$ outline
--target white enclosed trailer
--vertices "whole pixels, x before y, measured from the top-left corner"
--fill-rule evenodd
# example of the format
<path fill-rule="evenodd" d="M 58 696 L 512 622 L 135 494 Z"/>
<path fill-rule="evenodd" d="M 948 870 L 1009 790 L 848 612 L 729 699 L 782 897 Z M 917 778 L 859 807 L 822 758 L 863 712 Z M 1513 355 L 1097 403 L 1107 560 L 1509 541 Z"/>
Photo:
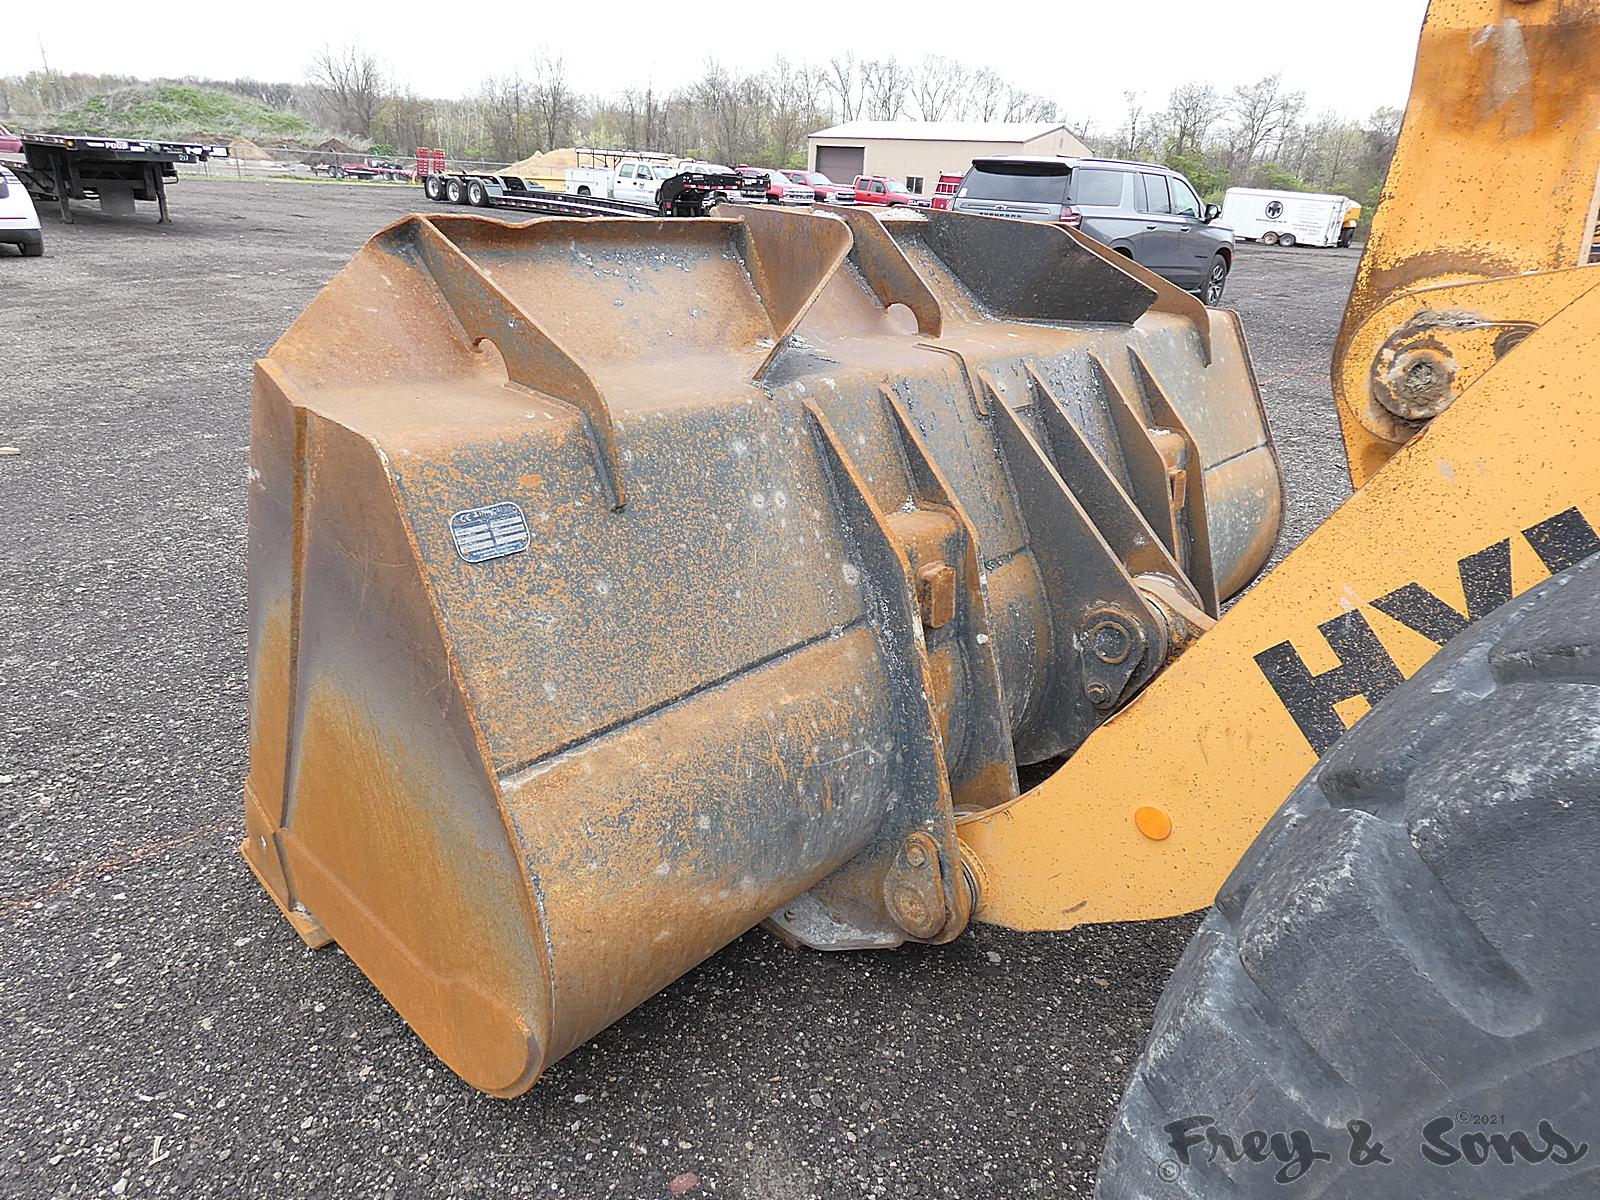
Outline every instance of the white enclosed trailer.
<path fill-rule="evenodd" d="M 1243 188 L 1230 188 L 1225 192 L 1220 223 L 1231 227 L 1238 239 L 1290 246 L 1305 245 L 1322 247 L 1349 244 L 1350 235 L 1345 232 L 1347 214 L 1359 215 L 1360 206 L 1347 197 L 1339 195 Z"/>

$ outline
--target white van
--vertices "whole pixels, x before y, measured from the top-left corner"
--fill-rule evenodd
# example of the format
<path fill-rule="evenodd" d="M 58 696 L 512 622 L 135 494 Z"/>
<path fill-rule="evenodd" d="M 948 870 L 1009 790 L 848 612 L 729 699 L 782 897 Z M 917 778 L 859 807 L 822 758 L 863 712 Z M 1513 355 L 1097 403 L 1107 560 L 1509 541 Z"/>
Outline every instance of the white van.
<path fill-rule="evenodd" d="M 1321 247 L 1349 245 L 1361 206 L 1347 197 L 1338 195 L 1242 188 L 1230 188 L 1225 192 L 1220 223 L 1231 227 L 1237 239 L 1287 246 L 1306 245 Z"/>

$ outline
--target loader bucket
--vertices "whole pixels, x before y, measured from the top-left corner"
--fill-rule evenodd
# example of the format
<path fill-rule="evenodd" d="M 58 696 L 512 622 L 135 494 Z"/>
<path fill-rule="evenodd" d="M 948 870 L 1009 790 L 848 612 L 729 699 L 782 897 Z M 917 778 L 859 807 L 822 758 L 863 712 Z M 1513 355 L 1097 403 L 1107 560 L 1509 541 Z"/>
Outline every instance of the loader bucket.
<path fill-rule="evenodd" d="M 758 922 L 795 945 L 834 949 L 948 941 L 967 925 L 977 883 L 962 861 L 954 821 L 1017 795 L 1017 766 L 1069 753 L 1159 670 L 1266 561 L 1280 522 L 1279 474 L 1238 323 L 1069 230 L 955 214 L 755 211 L 702 219 L 541 219 L 518 225 L 469 215 L 406 218 L 375 236 L 314 301 L 255 371 L 249 524 L 251 730 L 244 857 L 307 942 L 337 941 L 435 1052 L 475 1087 L 506 1097 L 527 1090 L 545 1067 Z"/>

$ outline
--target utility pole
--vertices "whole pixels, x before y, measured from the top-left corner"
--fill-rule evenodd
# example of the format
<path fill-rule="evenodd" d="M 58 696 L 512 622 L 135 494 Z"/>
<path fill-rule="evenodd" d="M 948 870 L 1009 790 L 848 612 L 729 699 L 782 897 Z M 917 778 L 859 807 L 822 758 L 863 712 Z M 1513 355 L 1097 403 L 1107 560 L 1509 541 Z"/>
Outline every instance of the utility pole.
<path fill-rule="evenodd" d="M 45 51 L 44 44 L 42 40 L 42 34 L 36 34 L 40 51 L 44 74 L 48 78 L 51 73 Z"/>

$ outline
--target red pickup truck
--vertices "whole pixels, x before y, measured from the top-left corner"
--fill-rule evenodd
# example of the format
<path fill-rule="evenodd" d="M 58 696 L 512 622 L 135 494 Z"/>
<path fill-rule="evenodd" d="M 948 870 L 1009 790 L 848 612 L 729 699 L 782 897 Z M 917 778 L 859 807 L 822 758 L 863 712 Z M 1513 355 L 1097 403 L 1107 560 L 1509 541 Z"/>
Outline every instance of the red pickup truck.
<path fill-rule="evenodd" d="M 819 202 L 835 204 L 852 204 L 856 201 L 853 185 L 836 183 L 823 174 L 817 172 L 794 169 L 783 172 L 794 183 L 812 188 Z"/>
<path fill-rule="evenodd" d="M 922 204 L 927 203 L 911 193 L 904 182 L 881 176 L 856 176 L 854 184 L 856 202 L 861 204 L 889 206 Z"/>
<path fill-rule="evenodd" d="M 0 125 L 0 153 L 17 154 L 22 153 L 22 140 L 3 125 Z"/>

